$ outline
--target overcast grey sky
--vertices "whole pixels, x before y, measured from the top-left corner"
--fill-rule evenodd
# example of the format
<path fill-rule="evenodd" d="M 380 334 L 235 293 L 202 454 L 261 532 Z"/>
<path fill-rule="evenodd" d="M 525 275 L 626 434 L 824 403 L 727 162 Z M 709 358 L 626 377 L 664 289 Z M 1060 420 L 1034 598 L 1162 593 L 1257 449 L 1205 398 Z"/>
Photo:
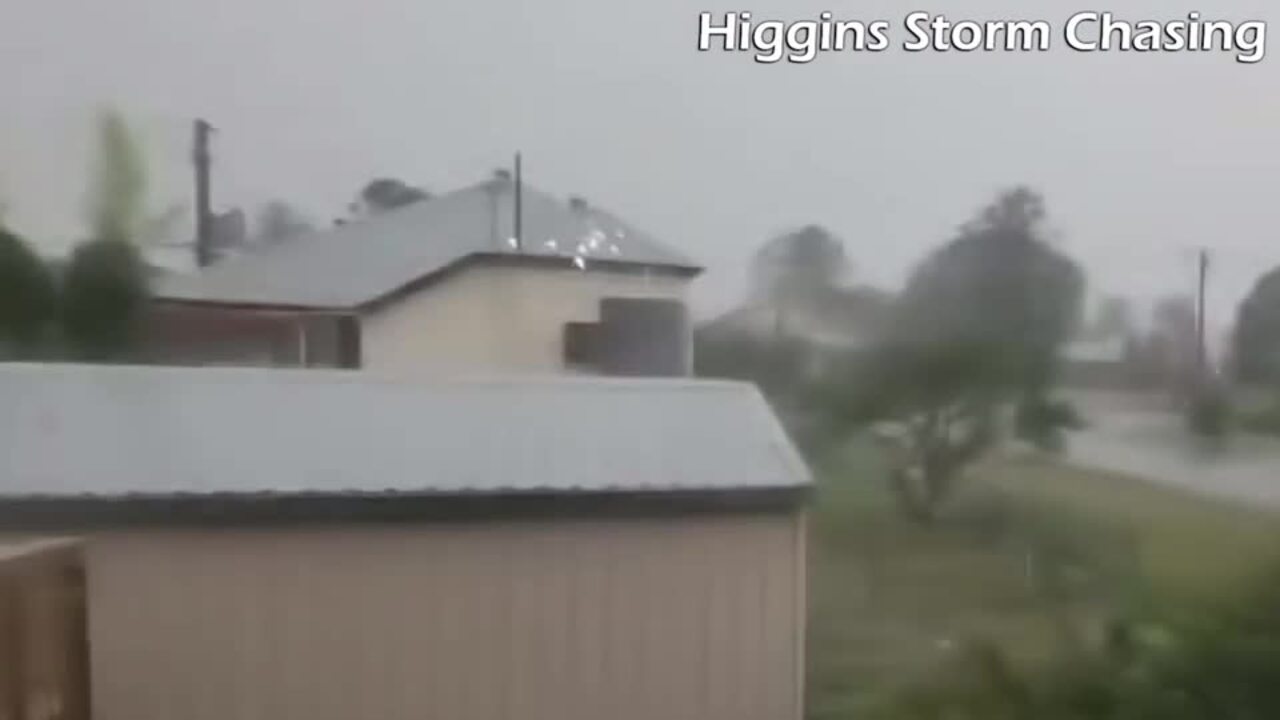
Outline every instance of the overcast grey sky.
<path fill-rule="evenodd" d="M 217 125 L 215 194 L 220 207 L 285 198 L 321 218 L 336 217 L 361 183 L 375 175 L 401 176 L 438 192 L 481 179 L 521 148 L 529 181 L 559 194 L 583 194 L 701 259 L 711 268 L 696 296 L 703 315 L 735 298 L 750 251 L 771 234 L 803 223 L 821 223 L 843 237 L 863 280 L 892 287 L 913 263 L 1002 188 L 1025 181 L 1045 193 L 1062 248 L 1086 265 L 1093 290 L 1154 294 L 1193 286 L 1193 247 L 1202 243 L 1216 250 L 1213 314 L 1224 321 L 1259 272 L 1280 262 L 1280 34 L 1262 64 L 1241 66 L 1229 54 L 1077 54 L 1057 38 L 1048 54 L 832 53 L 805 65 L 758 65 L 746 54 L 696 51 L 698 12 L 749 10 L 758 18 L 808 19 L 827 9 L 841 18 L 889 19 L 896 27 L 909 10 L 944 12 L 954 19 L 1042 18 L 1060 25 L 1076 10 L 1111 10 L 1128 19 L 1173 19 L 1197 9 L 1207 18 L 1280 20 L 1274 1 L 1217 1 L 1210 7 L 1135 0 L 1088 6 L 1064 2 L 958 2 L 907 8 L 896 2 L 767 2 L 697 5 L 685 0 L 542 0 L 536 3 L 411 0 L 0 0 L 0 190 L 13 225 L 54 251 L 80 234 L 83 184 L 94 107 L 115 103 L 142 128 L 154 176 L 153 205 L 186 199 L 189 120 L 199 114 Z"/>

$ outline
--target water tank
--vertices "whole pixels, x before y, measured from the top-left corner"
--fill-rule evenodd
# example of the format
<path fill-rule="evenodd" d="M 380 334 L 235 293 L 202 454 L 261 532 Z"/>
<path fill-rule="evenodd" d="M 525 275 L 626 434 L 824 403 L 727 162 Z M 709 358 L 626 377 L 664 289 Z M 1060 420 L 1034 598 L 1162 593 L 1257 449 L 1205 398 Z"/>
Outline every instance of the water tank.
<path fill-rule="evenodd" d="M 612 375 L 649 376 L 685 376 L 689 374 L 689 339 L 687 310 L 681 301 L 662 299 L 639 299 L 607 298 L 601 301 L 597 354 L 600 371 Z"/>

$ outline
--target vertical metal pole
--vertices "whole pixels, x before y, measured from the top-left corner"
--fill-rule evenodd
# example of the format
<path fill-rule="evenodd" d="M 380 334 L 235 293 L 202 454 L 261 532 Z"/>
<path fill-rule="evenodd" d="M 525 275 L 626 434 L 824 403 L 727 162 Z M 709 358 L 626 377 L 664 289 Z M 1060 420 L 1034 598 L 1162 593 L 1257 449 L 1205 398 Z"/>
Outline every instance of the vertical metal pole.
<path fill-rule="evenodd" d="M 521 153 L 517 152 L 515 156 L 514 179 L 514 216 L 513 223 L 515 244 L 517 252 L 523 252 L 522 215 L 522 164 Z"/>
<path fill-rule="evenodd" d="M 1208 249 L 1202 249 L 1199 254 L 1196 333 L 1197 331 L 1197 380 L 1204 382 L 1207 370 L 1206 324 L 1206 296 L 1207 274 L 1209 262 Z"/>
<path fill-rule="evenodd" d="M 204 268 L 211 264 L 213 259 L 211 246 L 212 220 L 210 182 L 210 161 L 209 138 L 213 127 L 204 119 L 196 119 L 193 125 L 193 160 L 195 172 L 195 199 L 196 221 L 195 258 L 198 268 Z"/>

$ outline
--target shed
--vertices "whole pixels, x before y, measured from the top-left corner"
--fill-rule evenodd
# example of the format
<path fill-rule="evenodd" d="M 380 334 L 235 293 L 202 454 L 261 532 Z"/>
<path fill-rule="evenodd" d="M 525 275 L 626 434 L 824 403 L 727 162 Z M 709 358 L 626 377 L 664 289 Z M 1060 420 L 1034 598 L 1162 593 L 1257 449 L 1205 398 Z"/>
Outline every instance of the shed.
<path fill-rule="evenodd" d="M 22 720 L 88 720 L 88 660 L 86 639 L 83 561 L 79 544 L 75 540 L 42 538 L 0 543 L 0 717 Z"/>
<path fill-rule="evenodd" d="M 95 720 L 420 720 L 424 718 L 800 720 L 802 708 L 807 471 L 761 396 L 750 385 L 680 379 L 486 379 L 431 384 L 391 382 L 353 371 L 14 365 L 0 366 L 0 524 L 13 531 L 75 532 L 86 537 L 92 701 Z"/>

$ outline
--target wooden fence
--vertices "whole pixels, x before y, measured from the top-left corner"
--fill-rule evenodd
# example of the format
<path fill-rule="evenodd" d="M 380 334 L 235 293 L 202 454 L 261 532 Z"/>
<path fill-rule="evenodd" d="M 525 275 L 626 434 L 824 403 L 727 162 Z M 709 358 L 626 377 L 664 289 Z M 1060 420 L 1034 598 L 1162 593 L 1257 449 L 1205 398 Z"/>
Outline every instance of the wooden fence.
<path fill-rule="evenodd" d="M 80 544 L 67 540 L 41 540 L 0 546 L 0 720 L 89 720 L 89 688 L 85 578 Z"/>

